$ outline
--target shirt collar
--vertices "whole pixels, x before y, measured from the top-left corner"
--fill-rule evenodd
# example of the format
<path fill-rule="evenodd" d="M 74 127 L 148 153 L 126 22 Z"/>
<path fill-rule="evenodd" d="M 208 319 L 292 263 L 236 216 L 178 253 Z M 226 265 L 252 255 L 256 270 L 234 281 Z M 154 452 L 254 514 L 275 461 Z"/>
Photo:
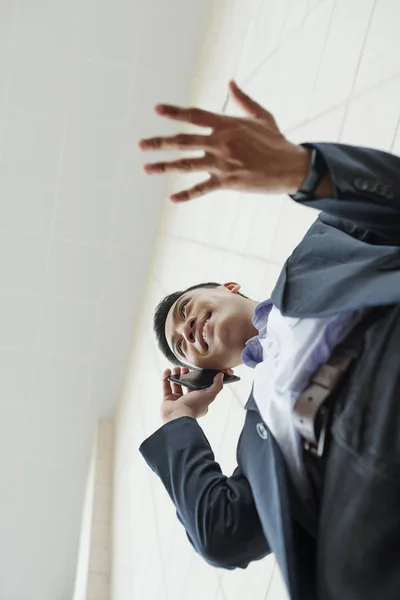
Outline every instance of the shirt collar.
<path fill-rule="evenodd" d="M 249 367 L 254 369 L 263 359 L 263 351 L 260 339 L 265 338 L 266 334 L 268 317 L 273 305 L 271 299 L 268 299 L 258 304 L 255 310 L 252 322 L 254 326 L 260 333 L 247 341 L 245 348 L 242 354 L 242 363 Z"/>

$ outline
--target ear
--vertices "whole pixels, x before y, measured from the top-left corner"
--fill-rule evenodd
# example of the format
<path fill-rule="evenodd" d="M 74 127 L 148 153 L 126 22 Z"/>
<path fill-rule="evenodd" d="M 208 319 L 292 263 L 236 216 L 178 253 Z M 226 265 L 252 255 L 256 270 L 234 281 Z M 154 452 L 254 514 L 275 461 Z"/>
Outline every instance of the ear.
<path fill-rule="evenodd" d="M 222 285 L 230 292 L 236 294 L 240 291 L 241 287 L 240 284 L 239 284 L 235 282 L 227 282 Z"/>

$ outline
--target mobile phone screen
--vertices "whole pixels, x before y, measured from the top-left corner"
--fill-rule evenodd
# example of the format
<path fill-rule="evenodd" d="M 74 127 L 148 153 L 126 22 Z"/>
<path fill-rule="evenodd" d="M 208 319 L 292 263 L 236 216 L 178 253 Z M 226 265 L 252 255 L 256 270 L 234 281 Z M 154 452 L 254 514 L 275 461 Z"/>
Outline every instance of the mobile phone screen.
<path fill-rule="evenodd" d="M 201 370 L 193 370 L 188 373 L 183 373 L 176 376 L 172 374 L 168 379 L 169 381 L 178 383 L 193 390 L 205 389 L 211 386 L 215 377 L 220 371 L 208 369 L 203 369 Z M 224 377 L 223 384 L 233 383 L 240 380 L 240 378 L 234 375 L 229 375 L 225 374 Z"/>

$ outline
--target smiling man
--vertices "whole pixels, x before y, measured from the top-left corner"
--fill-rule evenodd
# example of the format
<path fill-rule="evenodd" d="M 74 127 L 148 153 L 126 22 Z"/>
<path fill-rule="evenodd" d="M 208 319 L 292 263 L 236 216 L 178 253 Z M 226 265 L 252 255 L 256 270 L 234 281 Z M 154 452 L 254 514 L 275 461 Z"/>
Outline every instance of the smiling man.
<path fill-rule="evenodd" d="M 269 193 L 288 193 L 296 202 L 321 210 L 317 219 L 286 263 L 271 297 L 258 303 L 240 294 L 238 283 L 203 283 L 163 298 L 156 310 L 154 325 L 160 347 L 177 372 L 188 366 L 229 370 L 242 362 L 254 369 L 254 386 L 246 406 L 246 416 L 237 451 L 238 467 L 230 477 L 224 476 L 198 423 L 222 388 L 222 375 L 217 375 L 210 389 L 183 394 L 181 387 L 168 381 L 169 369 L 164 373 L 161 413 L 165 424 L 140 446 L 144 458 L 161 479 L 196 550 L 210 563 L 221 568 L 242 568 L 274 551 L 292 599 L 371 600 L 379 596 L 395 600 L 400 588 L 400 424 L 400 180 L 400 159 L 385 152 L 336 144 L 292 144 L 281 133 L 273 117 L 232 83 L 231 94 L 248 115 L 242 118 L 162 105 L 155 108 L 161 116 L 209 128 L 212 133 L 152 138 L 139 142 L 143 150 L 170 149 L 203 150 L 204 156 L 146 165 L 147 173 L 206 171 L 210 176 L 204 182 L 171 197 L 177 203 L 223 188 Z"/>

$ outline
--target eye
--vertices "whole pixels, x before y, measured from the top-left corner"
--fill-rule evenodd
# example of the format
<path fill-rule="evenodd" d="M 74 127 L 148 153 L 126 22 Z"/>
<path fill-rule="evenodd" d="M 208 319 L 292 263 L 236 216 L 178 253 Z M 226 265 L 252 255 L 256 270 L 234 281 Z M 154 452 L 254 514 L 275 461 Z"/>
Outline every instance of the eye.
<path fill-rule="evenodd" d="M 182 346 L 182 339 L 181 339 L 177 342 L 176 347 L 179 354 L 183 355 Z"/>
<path fill-rule="evenodd" d="M 186 315 L 185 316 L 185 311 L 186 305 L 187 305 L 189 301 L 187 300 L 186 302 L 182 303 L 180 311 L 181 313 L 181 315 L 184 319 Z"/>

